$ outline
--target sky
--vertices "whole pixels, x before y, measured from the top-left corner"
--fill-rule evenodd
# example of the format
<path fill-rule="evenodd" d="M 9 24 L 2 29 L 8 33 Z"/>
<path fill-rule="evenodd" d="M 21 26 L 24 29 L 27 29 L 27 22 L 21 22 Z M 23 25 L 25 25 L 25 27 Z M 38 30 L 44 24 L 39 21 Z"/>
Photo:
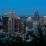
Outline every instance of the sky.
<path fill-rule="evenodd" d="M 11 10 L 15 11 L 16 13 L 16 15 L 22 16 L 22 15 L 26 16 L 27 15 L 31 15 L 32 17 L 37 9 L 38 11 L 40 16 L 42 16 L 46 15 L 46 0 L 0 0 L 0 16 L 3 15 Z"/>

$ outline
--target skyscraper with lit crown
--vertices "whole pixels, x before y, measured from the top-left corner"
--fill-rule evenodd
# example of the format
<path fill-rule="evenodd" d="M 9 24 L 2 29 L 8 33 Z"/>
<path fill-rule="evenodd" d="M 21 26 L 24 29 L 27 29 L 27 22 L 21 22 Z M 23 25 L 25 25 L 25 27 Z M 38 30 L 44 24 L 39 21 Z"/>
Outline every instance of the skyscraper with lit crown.
<path fill-rule="evenodd" d="M 34 16 L 34 21 L 39 21 L 39 14 L 37 10 L 36 9 Z"/>

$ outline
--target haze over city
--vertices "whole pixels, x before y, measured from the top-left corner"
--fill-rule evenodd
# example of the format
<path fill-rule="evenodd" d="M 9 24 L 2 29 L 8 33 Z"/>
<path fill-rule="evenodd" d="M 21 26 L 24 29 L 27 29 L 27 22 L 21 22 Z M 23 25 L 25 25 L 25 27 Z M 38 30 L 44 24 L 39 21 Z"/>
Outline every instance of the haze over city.
<path fill-rule="evenodd" d="M 0 16 L 3 15 L 11 10 L 15 11 L 17 16 L 18 14 L 19 16 L 23 15 L 27 16 L 28 15 L 34 16 L 35 11 L 38 10 L 40 16 L 42 16 L 46 15 L 46 0 L 0 0 Z"/>

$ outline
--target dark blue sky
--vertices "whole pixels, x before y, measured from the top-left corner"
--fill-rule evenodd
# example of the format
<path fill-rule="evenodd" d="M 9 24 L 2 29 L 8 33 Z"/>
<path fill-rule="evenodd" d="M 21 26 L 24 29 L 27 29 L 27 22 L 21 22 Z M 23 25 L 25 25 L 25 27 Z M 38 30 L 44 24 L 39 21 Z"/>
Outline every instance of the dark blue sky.
<path fill-rule="evenodd" d="M 0 15 L 3 15 L 11 10 L 11 9 L 16 12 L 17 15 L 34 15 L 35 10 L 38 10 L 40 15 L 46 15 L 46 0 L 0 0 Z"/>

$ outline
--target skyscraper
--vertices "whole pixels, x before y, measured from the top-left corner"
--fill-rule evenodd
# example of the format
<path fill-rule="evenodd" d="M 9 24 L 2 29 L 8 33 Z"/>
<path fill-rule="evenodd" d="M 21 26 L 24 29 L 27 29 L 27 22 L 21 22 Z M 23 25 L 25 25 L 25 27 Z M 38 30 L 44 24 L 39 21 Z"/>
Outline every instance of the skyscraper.
<path fill-rule="evenodd" d="M 34 16 L 34 21 L 39 21 L 39 14 L 37 10 L 36 9 Z"/>
<path fill-rule="evenodd" d="M 15 14 L 16 16 L 15 11 L 14 13 L 11 9 L 11 11 L 7 13 L 8 17 L 9 17 L 8 22 L 8 31 L 10 34 L 8 35 L 13 36 L 15 35 Z"/>
<path fill-rule="evenodd" d="M 15 34 L 15 19 L 9 18 L 8 21 L 8 32 L 10 36 L 14 36 Z"/>
<path fill-rule="evenodd" d="M 46 24 L 46 16 L 44 16 L 43 19 L 44 24 Z"/>
<path fill-rule="evenodd" d="M 8 30 L 8 18 L 9 18 L 6 13 L 5 14 L 2 18 L 2 22 L 4 27 L 4 32 L 7 32 Z"/>
<path fill-rule="evenodd" d="M 26 32 L 27 32 L 27 30 L 29 31 L 30 30 L 30 32 L 33 25 L 32 25 L 32 18 L 30 17 L 27 18 L 27 20 L 26 20 Z M 28 29 L 27 29 L 28 28 Z"/>
<path fill-rule="evenodd" d="M 26 25 L 30 30 L 32 27 L 32 18 L 30 17 L 28 17 L 26 21 Z"/>

